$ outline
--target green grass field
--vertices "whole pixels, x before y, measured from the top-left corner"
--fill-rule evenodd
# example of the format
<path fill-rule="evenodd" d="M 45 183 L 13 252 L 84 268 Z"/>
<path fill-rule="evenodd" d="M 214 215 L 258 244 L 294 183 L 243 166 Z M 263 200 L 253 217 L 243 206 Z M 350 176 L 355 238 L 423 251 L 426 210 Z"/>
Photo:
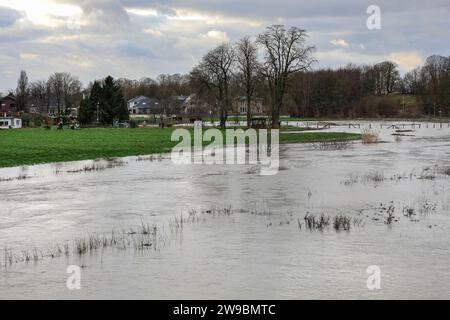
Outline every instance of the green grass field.
<path fill-rule="evenodd" d="M 65 129 L 61 131 L 53 129 L 49 130 L 38 128 L 32 129 L 0 130 L 0 167 L 7 167 L 45 163 L 82 160 L 119 157 L 138 155 L 168 153 L 179 142 L 171 142 L 171 136 L 173 129 L 169 128 L 163 129 L 156 128 L 140 129 L 112 129 L 100 128 L 76 130 L 76 131 Z M 287 133 L 280 133 L 280 143 L 313 142 L 328 140 L 360 139 L 360 135 L 341 133 L 312 132 L 299 134 Z"/>
<path fill-rule="evenodd" d="M 281 132 L 280 137 L 280 143 L 310 143 L 328 141 L 334 141 L 339 140 L 337 141 L 350 140 L 357 140 L 361 139 L 361 134 L 349 133 L 344 133 L 322 132 L 319 131 L 315 132 L 306 132 L 297 134 L 291 133 L 285 133 Z"/>

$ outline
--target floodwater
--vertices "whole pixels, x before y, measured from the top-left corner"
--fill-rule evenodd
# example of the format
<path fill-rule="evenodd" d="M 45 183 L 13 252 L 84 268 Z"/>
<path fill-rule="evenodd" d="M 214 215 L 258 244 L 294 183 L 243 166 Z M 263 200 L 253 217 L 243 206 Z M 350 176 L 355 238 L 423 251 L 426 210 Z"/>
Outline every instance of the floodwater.
<path fill-rule="evenodd" d="M 0 298 L 55 299 L 120 299 L 383 299 L 450 299 L 450 176 L 444 172 L 450 165 L 450 128 L 423 124 L 398 139 L 390 134 L 394 131 L 377 123 L 372 126 L 385 143 L 366 145 L 356 142 L 344 150 L 322 150 L 311 144 L 282 145 L 280 152 L 280 172 L 274 176 L 262 176 L 252 166 L 234 166 L 174 165 L 168 157 L 126 158 L 109 165 L 105 160 L 0 169 L 0 248 L 2 253 L 7 248 L 19 256 L 25 250 L 45 250 L 90 233 L 109 233 L 113 230 L 136 228 L 143 221 L 166 228 L 170 220 L 193 209 L 204 213 L 213 208 L 232 208 L 233 215 L 206 215 L 201 220 L 184 224 L 182 232 L 175 235 L 169 232 L 163 244 L 156 249 L 144 250 L 110 248 L 98 253 L 43 258 L 36 261 L 7 263 L 0 253 Z M 359 220 L 347 231 L 334 229 L 332 225 L 321 230 L 307 230 L 303 217 L 308 213 L 333 216 L 342 214 Z M 67 290 L 66 283 L 68 265 L 82 265 L 81 290 Z M 379 266 L 381 273 L 380 290 L 368 290 L 368 266 Z M 330 130 L 358 132 L 362 129 L 343 125 Z M 86 166 L 97 166 L 98 170 L 80 170 Z"/>

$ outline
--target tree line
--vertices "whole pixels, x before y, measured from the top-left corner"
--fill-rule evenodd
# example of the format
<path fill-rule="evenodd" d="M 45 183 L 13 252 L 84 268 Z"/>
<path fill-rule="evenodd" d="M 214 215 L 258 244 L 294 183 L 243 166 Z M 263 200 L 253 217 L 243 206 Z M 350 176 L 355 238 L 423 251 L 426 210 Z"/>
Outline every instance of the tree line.
<path fill-rule="evenodd" d="M 56 107 L 57 114 L 61 115 L 65 110 L 78 106 L 81 97 L 82 87 L 82 83 L 77 77 L 66 72 L 56 73 L 52 74 L 47 80 L 40 80 L 29 83 L 27 73 L 22 70 L 19 77 L 16 92 L 16 107 L 18 111 L 29 111 L 30 108 L 35 109 L 40 112 L 48 112 L 50 107 Z"/>
<path fill-rule="evenodd" d="M 315 48 L 306 44 L 307 35 L 306 31 L 298 28 L 285 29 L 281 24 L 269 27 L 254 40 L 246 37 L 235 43 L 222 44 L 208 52 L 190 74 L 192 86 L 200 96 L 216 105 L 216 112 L 220 117 L 220 122 L 223 127 L 231 107 L 231 99 L 238 95 L 245 96 L 247 104 L 247 121 L 249 126 L 251 118 L 251 102 L 257 97 L 262 97 L 268 107 L 266 111 L 272 122 L 272 127 L 278 127 L 281 113 L 299 117 L 337 117 L 341 118 L 360 117 L 391 117 L 450 116 L 450 57 L 438 56 L 434 55 L 427 58 L 425 63 L 401 77 L 398 65 L 392 61 L 384 61 L 371 65 L 356 65 L 352 64 L 336 69 L 313 69 L 313 64 L 317 62 L 313 56 Z"/>
<path fill-rule="evenodd" d="M 33 107 L 41 112 L 48 112 L 48 107 L 55 106 L 57 115 L 61 115 L 71 108 L 80 106 L 79 116 L 83 123 L 97 122 L 110 124 L 114 120 L 124 120 L 129 117 L 125 101 L 141 94 L 162 101 L 155 113 L 176 114 L 180 112 L 180 98 L 195 94 L 197 103 L 208 108 L 198 108 L 196 112 L 206 114 L 212 112 L 220 118 L 220 123 L 223 127 L 233 109 L 233 98 L 244 97 L 247 105 L 247 121 L 249 126 L 252 116 L 252 102 L 261 98 L 267 107 L 266 114 L 270 119 L 273 127 L 278 127 L 281 114 L 303 117 L 358 117 L 429 116 L 450 115 L 450 57 L 430 56 L 423 65 L 401 76 L 397 63 L 386 61 L 371 65 L 349 65 L 335 69 L 315 69 L 314 46 L 306 44 L 307 31 L 294 27 L 288 29 L 281 25 L 273 25 L 255 37 L 245 37 L 235 43 L 223 43 L 207 52 L 189 74 L 161 75 L 156 79 L 146 78 L 135 80 L 120 78 L 115 80 L 110 77 L 95 81 L 84 88 L 76 76 L 66 73 L 54 73 L 48 79 L 29 83 L 25 70 L 21 72 L 16 90 L 17 108 L 23 112 Z"/>
<path fill-rule="evenodd" d="M 110 76 L 90 83 L 84 88 L 78 77 L 66 72 L 52 74 L 48 79 L 29 82 L 26 71 L 21 71 L 15 92 L 16 100 L 16 111 L 24 113 L 34 113 L 47 114 L 62 118 L 71 114 L 73 108 L 78 108 L 78 120 L 83 124 L 99 123 L 104 124 L 110 124 L 115 120 L 123 121 L 128 119 L 128 109 L 126 105 L 127 100 L 139 95 L 143 95 L 160 99 L 164 101 L 174 96 L 181 95 L 188 95 L 191 91 L 188 75 L 161 75 L 155 80 L 148 78 L 143 78 L 139 80 L 132 80 L 124 78 L 114 79 Z M 175 113 L 180 110 L 167 108 L 166 111 Z M 154 112 L 163 113 L 163 103 L 160 110 L 154 110 Z"/>
<path fill-rule="evenodd" d="M 399 116 L 406 117 L 429 115 L 428 116 L 450 116 L 450 57 L 436 56 L 430 56 L 422 67 L 420 66 L 401 77 L 396 63 L 389 61 L 382 62 L 374 65 L 365 65 L 361 66 L 351 65 L 333 70 L 329 69 L 297 73 L 292 76 L 285 105 L 290 115 L 313 117 L 387 117 Z"/>
<path fill-rule="evenodd" d="M 305 45 L 307 34 L 305 30 L 295 27 L 288 29 L 281 25 L 274 25 L 269 27 L 253 41 L 248 37 L 243 38 L 235 44 L 228 43 L 222 44 L 207 53 L 199 64 L 195 66 L 190 75 L 192 82 L 197 84 L 198 94 L 203 95 L 211 95 L 215 98 L 217 110 L 220 117 L 220 125 L 224 127 L 230 110 L 232 110 L 232 103 L 233 91 L 243 95 L 247 104 L 247 123 L 249 127 L 252 115 L 251 106 L 256 96 L 264 93 L 270 108 L 268 115 L 270 116 L 273 128 L 278 128 L 280 116 L 290 80 L 293 74 L 308 71 L 316 60 L 313 58 L 314 46 Z M 262 59 L 259 58 L 259 51 L 262 51 Z"/>

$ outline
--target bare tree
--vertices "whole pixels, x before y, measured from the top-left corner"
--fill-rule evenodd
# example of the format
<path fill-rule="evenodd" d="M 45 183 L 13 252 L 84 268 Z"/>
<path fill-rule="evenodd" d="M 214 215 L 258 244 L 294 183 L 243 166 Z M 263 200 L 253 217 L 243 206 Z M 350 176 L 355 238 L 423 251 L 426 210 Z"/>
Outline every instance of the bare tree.
<path fill-rule="evenodd" d="M 437 114 L 437 110 L 442 111 L 441 108 L 450 105 L 450 57 L 434 55 L 427 58 L 425 64 L 422 69 L 422 74 L 423 82 L 427 83 L 424 97 L 427 102 L 433 104 L 433 113 L 436 118 Z"/>
<path fill-rule="evenodd" d="M 241 73 L 246 100 L 247 108 L 247 127 L 251 127 L 251 119 L 252 113 L 251 108 L 254 97 L 255 90 L 259 79 L 259 74 L 261 69 L 260 65 L 258 61 L 258 50 L 256 44 L 251 41 L 249 37 L 245 37 L 237 43 L 237 57 L 238 67 Z"/>
<path fill-rule="evenodd" d="M 202 82 L 210 91 L 214 92 L 219 107 L 220 119 L 220 126 L 225 128 L 226 121 L 231 104 L 230 93 L 230 81 L 232 74 L 232 70 L 235 60 L 235 51 L 232 45 L 228 44 L 222 44 L 212 50 L 204 56 L 200 64 L 195 68 L 191 74 L 191 76 L 197 78 L 197 81 Z"/>
<path fill-rule="evenodd" d="M 28 101 L 29 90 L 28 77 L 25 71 L 23 70 L 22 70 L 19 77 L 16 90 L 17 106 L 17 110 L 21 111 L 25 111 Z"/>
<path fill-rule="evenodd" d="M 50 94 L 47 82 L 42 80 L 40 80 L 32 83 L 31 82 L 30 89 L 30 95 L 32 103 L 41 113 L 44 112 L 48 111 L 49 100 L 50 98 Z"/>
<path fill-rule="evenodd" d="M 294 27 L 287 30 L 281 25 L 274 25 L 267 28 L 266 32 L 258 36 L 258 42 L 265 48 L 265 62 L 263 68 L 264 75 L 268 83 L 271 97 L 272 109 L 272 128 L 279 128 L 279 118 L 287 85 L 289 75 L 296 72 L 309 70 L 312 64 L 315 60 L 311 57 L 316 47 L 304 45 L 307 35 L 305 30 Z"/>
<path fill-rule="evenodd" d="M 405 74 L 402 81 L 403 88 L 403 93 L 410 94 L 417 94 L 420 84 L 420 67 L 418 67 L 414 69 Z"/>
<path fill-rule="evenodd" d="M 71 107 L 73 103 L 73 100 L 72 100 L 74 96 L 81 92 L 81 89 L 82 85 L 78 78 L 74 76 L 69 73 L 63 73 L 61 74 L 62 78 L 62 86 L 64 101 L 65 108 L 67 109 Z"/>
<path fill-rule="evenodd" d="M 53 73 L 55 74 L 51 75 L 48 81 L 50 88 L 52 97 L 53 97 L 56 104 L 58 116 L 62 115 L 61 114 L 61 109 L 64 96 L 64 85 L 63 74 L 61 73 Z"/>

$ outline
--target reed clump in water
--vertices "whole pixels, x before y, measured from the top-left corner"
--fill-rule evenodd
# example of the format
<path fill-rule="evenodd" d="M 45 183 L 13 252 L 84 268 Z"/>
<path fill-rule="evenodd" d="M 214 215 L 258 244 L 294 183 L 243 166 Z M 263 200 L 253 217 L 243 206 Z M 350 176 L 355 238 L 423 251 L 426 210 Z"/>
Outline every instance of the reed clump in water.
<path fill-rule="evenodd" d="M 156 162 L 161 162 L 164 158 L 160 153 L 159 155 L 155 155 L 141 156 L 137 156 L 136 159 L 137 162 L 148 161 L 153 162 L 158 161 Z"/>
<path fill-rule="evenodd" d="M 365 174 L 362 178 L 362 181 L 365 182 L 381 183 L 382 182 L 385 180 L 385 176 L 384 176 L 383 172 L 375 171 Z"/>
<path fill-rule="evenodd" d="M 352 219 L 349 217 L 342 215 L 338 215 L 334 217 L 333 222 L 333 226 L 336 231 L 344 230 L 345 231 L 350 231 Z"/>
<path fill-rule="evenodd" d="M 314 149 L 319 150 L 325 151 L 326 150 L 344 150 L 349 148 L 352 144 L 352 142 L 348 140 L 330 140 L 328 141 L 324 141 L 316 143 L 313 144 Z"/>
<path fill-rule="evenodd" d="M 377 184 L 381 183 L 386 180 L 386 178 L 383 172 L 377 171 L 372 171 L 361 176 L 352 173 L 347 179 L 343 181 L 343 184 L 349 186 L 358 183 L 373 183 Z M 393 180 L 393 178 L 390 179 Z"/>
<path fill-rule="evenodd" d="M 333 217 L 324 214 L 316 215 L 308 213 L 304 216 L 305 229 L 311 231 L 322 231 L 327 228 L 331 226 L 337 231 L 343 230 L 346 231 L 350 231 L 351 227 L 354 226 L 361 227 L 363 224 L 362 220 L 359 218 L 350 217 L 342 214 L 337 215 Z M 300 230 L 303 225 L 298 218 L 298 226 Z"/>
<path fill-rule="evenodd" d="M 264 216 L 271 216 L 272 214 L 270 210 L 270 208 L 265 207 L 263 208 L 255 208 L 251 210 L 251 214 L 253 215 Z"/>
<path fill-rule="evenodd" d="M 445 167 L 443 172 L 444 172 L 445 175 L 450 176 L 450 166 L 446 167 Z"/>
<path fill-rule="evenodd" d="M 324 228 L 329 226 L 330 222 L 330 217 L 326 216 L 322 213 L 320 216 L 316 216 L 309 213 L 307 213 L 304 218 L 305 224 L 306 229 L 311 230 L 323 230 Z"/>
<path fill-rule="evenodd" d="M 230 216 L 234 214 L 234 211 L 231 206 L 225 207 L 220 207 L 214 206 L 210 208 L 205 210 L 200 210 L 192 209 L 188 211 L 187 217 L 185 217 L 181 214 L 179 218 L 175 217 L 173 221 L 173 225 L 182 227 L 183 221 L 187 223 L 205 222 L 207 217 L 213 217 Z"/>
<path fill-rule="evenodd" d="M 438 178 L 445 178 L 449 176 L 450 176 L 450 166 L 442 166 L 434 165 L 436 166 L 428 167 L 424 168 L 421 173 L 417 178 L 423 180 L 434 180 Z"/>
<path fill-rule="evenodd" d="M 94 163 L 87 165 L 86 165 L 81 168 L 77 169 L 67 170 L 66 173 L 83 173 L 92 172 L 103 171 L 103 170 L 115 168 L 124 166 L 127 163 L 122 160 L 115 159 L 111 160 L 110 160 L 105 163 Z"/>
<path fill-rule="evenodd" d="M 362 129 L 362 143 L 365 144 L 375 144 L 380 142 L 379 135 L 375 132 L 372 131 L 368 129 L 364 129 L 363 131 Z"/>
<path fill-rule="evenodd" d="M 0 178 L 0 182 L 4 182 L 17 181 L 24 180 L 32 178 L 31 177 L 24 174 L 22 174 L 16 177 L 6 178 Z"/>

